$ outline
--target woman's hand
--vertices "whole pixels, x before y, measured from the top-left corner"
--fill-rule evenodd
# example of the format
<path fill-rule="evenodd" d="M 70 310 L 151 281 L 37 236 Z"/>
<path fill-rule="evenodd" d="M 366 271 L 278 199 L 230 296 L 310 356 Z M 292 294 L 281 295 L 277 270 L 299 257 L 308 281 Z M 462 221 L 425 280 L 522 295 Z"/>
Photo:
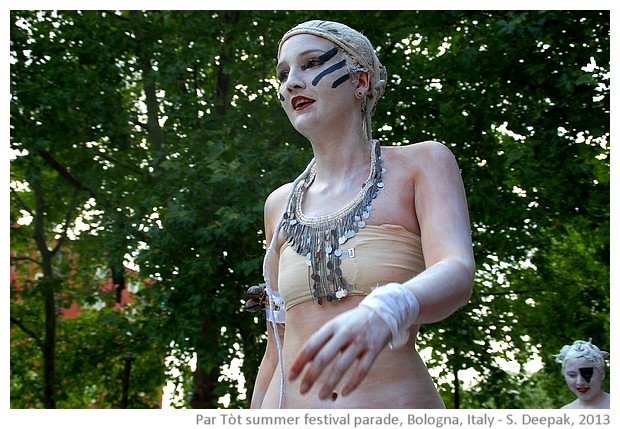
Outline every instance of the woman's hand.
<path fill-rule="evenodd" d="M 391 332 L 387 324 L 373 311 L 364 307 L 357 307 L 341 314 L 328 322 L 312 336 L 304 345 L 294 360 L 290 369 L 289 376 L 290 381 L 296 380 L 300 376 L 304 369 L 308 365 L 301 381 L 300 393 L 305 394 L 311 389 L 324 370 L 331 368 L 326 380 L 319 390 L 319 399 L 326 399 L 331 395 L 335 387 L 342 379 L 351 366 L 357 361 L 357 364 L 348 381 L 343 387 L 341 394 L 345 396 L 352 392 L 358 386 L 368 373 L 374 361 L 390 340 Z"/>

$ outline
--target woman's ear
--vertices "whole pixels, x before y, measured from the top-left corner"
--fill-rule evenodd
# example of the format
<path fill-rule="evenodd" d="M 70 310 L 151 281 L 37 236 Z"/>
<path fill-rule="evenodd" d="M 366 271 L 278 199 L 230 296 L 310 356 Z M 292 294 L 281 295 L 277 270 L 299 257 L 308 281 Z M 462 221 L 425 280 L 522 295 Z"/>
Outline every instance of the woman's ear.
<path fill-rule="evenodd" d="M 361 90 L 365 92 L 367 92 L 370 90 L 369 73 L 365 71 L 361 71 L 356 73 L 357 82 L 356 89 L 357 90 Z"/>

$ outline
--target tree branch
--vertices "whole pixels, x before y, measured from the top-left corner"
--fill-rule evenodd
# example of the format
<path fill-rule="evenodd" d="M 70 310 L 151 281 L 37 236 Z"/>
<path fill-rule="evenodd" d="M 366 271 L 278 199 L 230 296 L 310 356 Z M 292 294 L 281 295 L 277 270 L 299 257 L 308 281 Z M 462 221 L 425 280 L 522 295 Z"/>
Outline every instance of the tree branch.
<path fill-rule="evenodd" d="M 26 212 L 32 216 L 34 216 L 31 210 L 21 198 L 18 192 L 14 190 L 11 186 L 10 191 L 13 196 L 17 201 L 20 207 L 22 207 Z"/>
<path fill-rule="evenodd" d="M 38 346 L 42 348 L 43 347 L 43 343 L 39 336 L 33 331 L 26 327 L 24 323 L 17 319 L 13 317 L 10 317 L 10 319 L 11 323 L 17 326 L 25 333 L 33 339 L 34 339 Z"/>
<path fill-rule="evenodd" d="M 12 264 L 15 263 L 25 261 L 31 262 L 38 265 L 41 265 L 41 262 L 31 257 L 18 257 L 12 256 L 11 255 L 10 260 Z"/>
<path fill-rule="evenodd" d="M 48 152 L 44 150 L 39 151 L 40 155 L 47 164 L 59 173 L 62 178 L 64 179 L 72 186 L 76 189 L 85 191 L 89 193 L 91 197 L 95 197 L 96 193 L 86 186 L 66 169 L 63 165 L 59 162 Z"/>

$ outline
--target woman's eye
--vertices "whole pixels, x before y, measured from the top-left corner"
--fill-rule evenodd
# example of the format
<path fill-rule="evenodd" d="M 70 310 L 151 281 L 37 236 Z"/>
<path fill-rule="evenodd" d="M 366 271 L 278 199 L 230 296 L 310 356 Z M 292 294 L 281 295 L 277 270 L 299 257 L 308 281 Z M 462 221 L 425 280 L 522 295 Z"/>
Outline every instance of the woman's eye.
<path fill-rule="evenodd" d="M 310 59 L 302 68 L 303 70 L 314 67 L 318 65 L 320 65 L 320 61 L 319 61 L 316 59 Z"/>
<path fill-rule="evenodd" d="M 319 59 L 315 58 L 309 60 L 304 64 L 300 67 L 302 71 L 303 70 L 309 69 L 322 65 L 324 62 Z M 280 82 L 285 82 L 288 77 L 288 71 L 280 71 L 282 72 L 278 73 L 278 78 Z"/>

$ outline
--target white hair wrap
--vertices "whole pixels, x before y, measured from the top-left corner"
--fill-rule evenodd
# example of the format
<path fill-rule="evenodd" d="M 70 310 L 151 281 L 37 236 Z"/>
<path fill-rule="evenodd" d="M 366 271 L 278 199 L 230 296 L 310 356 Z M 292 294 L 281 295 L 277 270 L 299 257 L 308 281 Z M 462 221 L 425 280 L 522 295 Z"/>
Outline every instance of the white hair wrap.
<path fill-rule="evenodd" d="M 368 139 L 372 139 L 371 130 L 371 119 L 374 114 L 378 100 L 384 94 L 387 83 L 387 72 L 385 67 L 381 64 L 371 43 L 365 35 L 341 23 L 322 20 L 312 20 L 297 25 L 284 34 L 279 44 L 278 53 L 279 58 L 281 48 L 284 42 L 291 37 L 300 34 L 310 34 L 330 40 L 346 53 L 354 64 L 349 63 L 349 72 L 354 73 L 360 71 L 365 71 L 369 73 L 370 87 L 362 101 L 362 111 L 363 123 Z"/>
<path fill-rule="evenodd" d="M 605 351 L 601 351 L 596 345 L 592 344 L 590 339 L 589 341 L 577 340 L 571 345 L 567 345 L 563 346 L 559 354 L 554 355 L 557 363 L 562 363 L 562 372 L 564 372 L 565 364 L 569 359 L 576 358 L 584 358 L 593 364 L 593 366 L 602 371 L 605 367 L 605 358 L 609 353 Z"/>
<path fill-rule="evenodd" d="M 390 283 L 383 286 L 375 288 L 359 305 L 373 310 L 388 326 L 392 334 L 392 339 L 389 346 L 393 349 L 403 346 L 407 341 L 409 337 L 409 333 L 408 329 L 415 323 L 419 315 L 419 303 L 416 297 L 408 288 L 401 284 L 397 283 Z"/>

